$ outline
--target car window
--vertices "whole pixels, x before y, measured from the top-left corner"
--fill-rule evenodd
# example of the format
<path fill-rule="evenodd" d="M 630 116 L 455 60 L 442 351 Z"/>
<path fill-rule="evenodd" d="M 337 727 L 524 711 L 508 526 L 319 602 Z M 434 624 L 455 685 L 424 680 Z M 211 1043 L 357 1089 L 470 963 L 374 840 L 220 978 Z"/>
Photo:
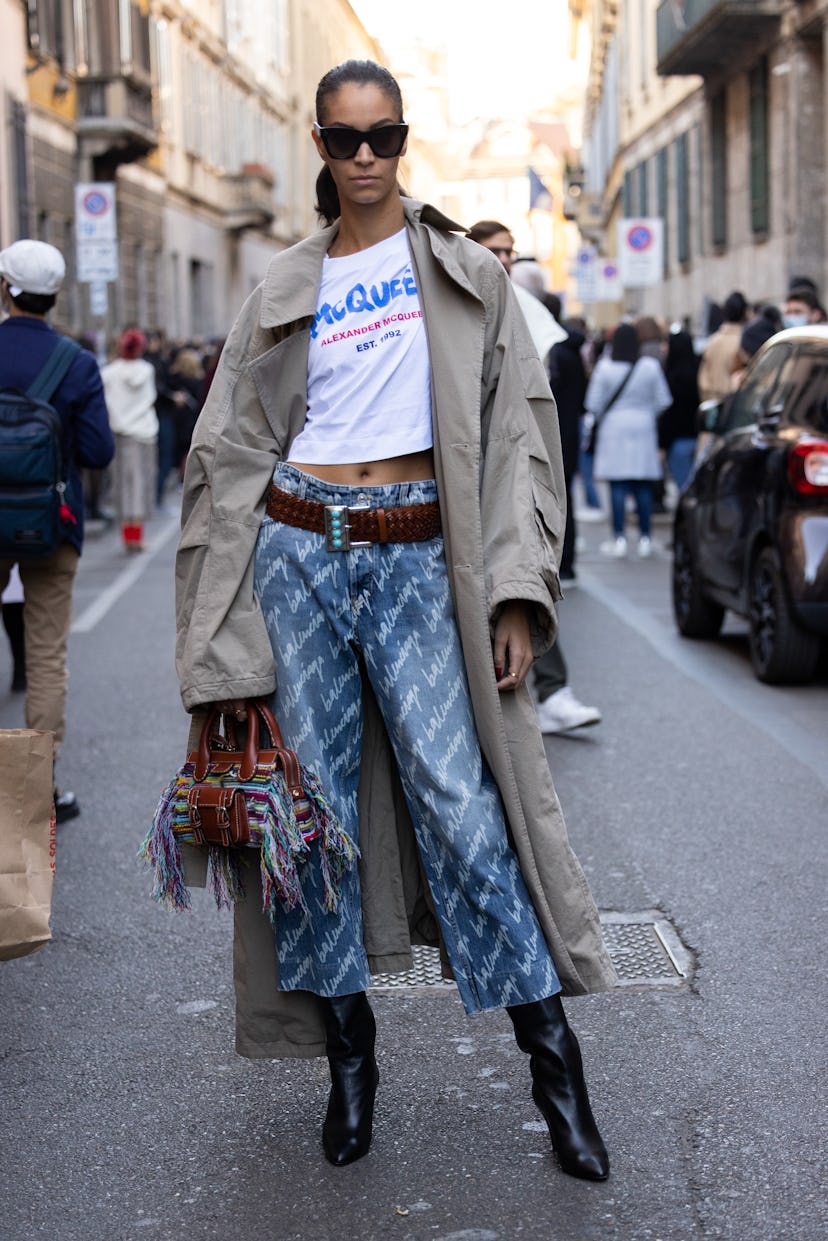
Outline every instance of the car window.
<path fill-rule="evenodd" d="M 785 396 L 786 410 L 786 421 L 819 434 L 828 434 L 828 348 L 807 344 L 797 350 L 798 360 L 792 376 L 794 380 L 789 395 Z M 775 392 L 774 403 L 778 399 Z"/>
<path fill-rule="evenodd" d="M 770 349 L 753 365 L 735 394 L 727 412 L 723 432 L 729 432 L 756 423 L 761 413 L 769 404 L 774 395 L 781 364 L 789 352 L 789 347 L 783 344 Z"/>

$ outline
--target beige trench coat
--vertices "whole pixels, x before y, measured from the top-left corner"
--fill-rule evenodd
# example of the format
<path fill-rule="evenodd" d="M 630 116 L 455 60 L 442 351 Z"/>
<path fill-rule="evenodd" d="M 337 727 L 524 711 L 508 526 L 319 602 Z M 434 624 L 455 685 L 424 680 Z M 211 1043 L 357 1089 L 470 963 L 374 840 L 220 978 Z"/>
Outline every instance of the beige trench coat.
<path fill-rule="evenodd" d="M 481 747 L 501 792 L 515 849 L 566 994 L 605 990 L 616 981 L 588 885 L 568 840 L 528 690 L 498 694 L 493 673 L 492 628 L 500 604 L 519 598 L 532 604 L 535 655 L 552 643 L 556 628 L 554 600 L 560 597 L 557 568 L 564 513 L 564 489 L 556 411 L 546 379 L 503 268 L 486 249 L 456 234 L 457 226 L 426 205 L 403 199 L 431 357 L 434 447 L 447 562 Z M 305 420 L 308 343 L 324 255 L 336 231 L 336 225 L 273 257 L 262 284 L 245 303 L 224 348 L 220 365 L 196 428 L 186 473 L 182 532 L 177 561 L 177 664 L 185 708 L 195 712 L 190 742 L 200 726 L 199 707 L 213 700 L 270 695 L 275 685 L 269 640 L 253 588 L 253 556 L 271 473 Z M 438 935 L 405 804 L 376 702 L 366 685 L 359 838 L 365 941 L 372 972 L 397 972 L 411 967 L 411 942 L 437 942 Z M 255 867 L 250 868 L 252 884 L 234 916 L 238 1052 L 248 1056 L 312 1056 L 325 1054 L 319 1001 L 307 992 L 279 993 L 273 935 L 261 910 Z"/>

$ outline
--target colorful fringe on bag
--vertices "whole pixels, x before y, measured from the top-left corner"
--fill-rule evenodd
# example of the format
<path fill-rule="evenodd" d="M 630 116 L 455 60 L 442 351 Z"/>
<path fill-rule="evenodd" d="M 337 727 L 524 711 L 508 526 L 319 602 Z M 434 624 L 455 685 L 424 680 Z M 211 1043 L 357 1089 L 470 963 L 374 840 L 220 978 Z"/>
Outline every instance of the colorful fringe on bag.
<path fill-rule="evenodd" d="M 238 781 L 238 765 L 228 771 L 226 766 L 218 773 L 209 770 L 203 782 L 220 786 L 228 779 L 244 792 L 250 829 L 250 848 L 259 848 L 264 910 L 273 919 L 278 901 L 290 909 L 298 905 L 306 909 L 301 887 L 300 864 L 307 864 L 313 843 L 317 840 L 324 883 L 326 910 L 336 909 L 341 879 L 357 858 L 359 852 L 342 828 L 314 773 L 300 768 L 305 799 L 291 797 L 283 774 L 269 766 L 257 768 L 249 782 Z M 179 844 L 199 842 L 191 825 L 187 797 L 194 778 L 194 762 L 187 762 L 164 790 L 139 854 L 154 871 L 153 898 L 170 908 L 181 910 L 191 908 L 190 893 L 185 883 Z M 228 908 L 244 895 L 241 864 L 244 849 L 208 845 L 208 885 L 219 908 Z"/>

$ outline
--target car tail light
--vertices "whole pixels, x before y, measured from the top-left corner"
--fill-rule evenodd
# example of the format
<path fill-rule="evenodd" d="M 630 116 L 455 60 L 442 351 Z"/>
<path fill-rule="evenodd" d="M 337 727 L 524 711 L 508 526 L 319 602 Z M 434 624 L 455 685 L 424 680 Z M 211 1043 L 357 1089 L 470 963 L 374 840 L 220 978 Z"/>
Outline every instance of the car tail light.
<path fill-rule="evenodd" d="M 791 482 L 797 491 L 803 494 L 828 494 L 828 442 L 822 440 L 813 439 L 801 441 L 792 447 L 788 459 L 788 474 Z"/>

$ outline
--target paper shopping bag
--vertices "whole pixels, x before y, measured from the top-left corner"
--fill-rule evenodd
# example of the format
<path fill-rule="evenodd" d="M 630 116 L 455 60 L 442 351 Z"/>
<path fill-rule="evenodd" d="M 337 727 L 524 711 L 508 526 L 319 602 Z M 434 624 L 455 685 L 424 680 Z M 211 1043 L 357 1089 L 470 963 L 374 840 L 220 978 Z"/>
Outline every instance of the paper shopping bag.
<path fill-rule="evenodd" d="M 53 761 L 54 739 L 52 732 L 29 730 L 0 730 L 0 960 L 7 960 L 35 952 L 51 939 L 49 923 L 55 862 L 55 826 L 53 796 Z"/>

